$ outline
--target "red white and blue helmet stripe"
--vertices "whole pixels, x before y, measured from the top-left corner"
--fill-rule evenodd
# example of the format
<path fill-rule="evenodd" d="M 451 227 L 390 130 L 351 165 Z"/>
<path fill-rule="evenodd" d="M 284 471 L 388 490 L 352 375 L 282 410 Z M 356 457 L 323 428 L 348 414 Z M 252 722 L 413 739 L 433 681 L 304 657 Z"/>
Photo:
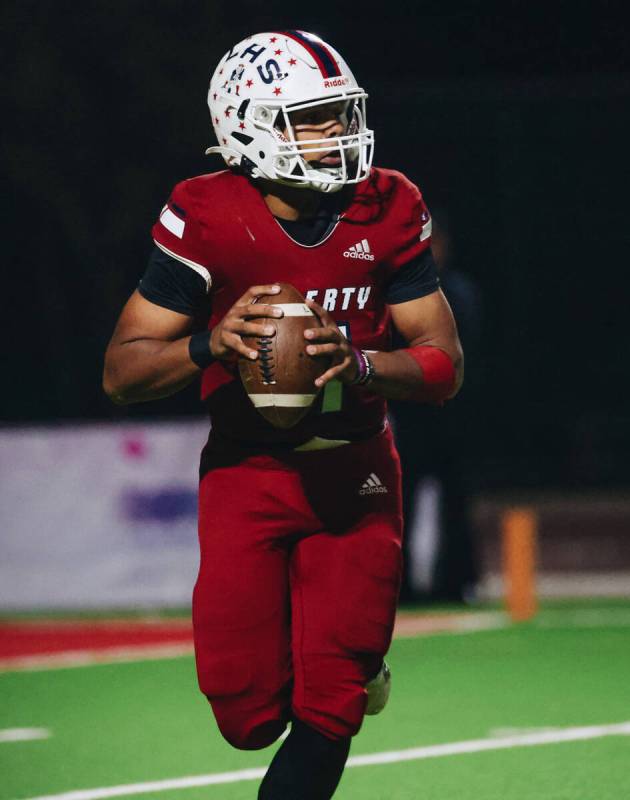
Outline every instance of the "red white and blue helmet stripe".
<path fill-rule="evenodd" d="M 323 77 L 328 78 L 342 75 L 341 70 L 335 57 L 328 47 L 321 40 L 301 31 L 293 30 L 291 31 L 284 31 L 280 34 L 290 38 L 302 45 L 313 58 L 318 66 Z"/>

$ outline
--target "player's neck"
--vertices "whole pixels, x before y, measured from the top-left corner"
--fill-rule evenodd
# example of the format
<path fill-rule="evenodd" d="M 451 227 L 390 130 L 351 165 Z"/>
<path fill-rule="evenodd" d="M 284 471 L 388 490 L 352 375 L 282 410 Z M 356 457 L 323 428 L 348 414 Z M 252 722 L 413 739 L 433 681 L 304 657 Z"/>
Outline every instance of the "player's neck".
<path fill-rule="evenodd" d="M 322 200 L 322 194 L 316 191 L 282 185 L 274 182 L 261 180 L 258 185 L 263 195 L 263 199 L 273 215 L 281 219 L 294 221 L 299 219 L 315 217 Z"/>

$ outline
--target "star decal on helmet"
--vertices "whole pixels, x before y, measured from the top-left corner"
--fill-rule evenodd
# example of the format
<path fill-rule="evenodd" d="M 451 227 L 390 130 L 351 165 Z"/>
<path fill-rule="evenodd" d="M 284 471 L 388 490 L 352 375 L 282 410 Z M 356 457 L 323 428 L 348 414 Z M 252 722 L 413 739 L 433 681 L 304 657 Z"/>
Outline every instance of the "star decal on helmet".
<path fill-rule="evenodd" d="M 252 79 L 248 79 L 246 82 L 247 89 L 248 88 L 249 88 L 253 85 L 254 81 Z"/>
<path fill-rule="evenodd" d="M 246 125 L 242 122 L 239 123 L 239 128 L 242 130 L 244 130 L 246 126 L 244 126 Z"/>
<path fill-rule="evenodd" d="M 282 89 L 279 87 L 275 87 L 273 91 L 274 95 L 278 96 L 279 95 L 282 93 Z"/>
<path fill-rule="evenodd" d="M 274 54 L 277 55 L 283 54 L 281 53 L 284 52 L 280 49 L 276 49 L 275 51 L 274 49 Z"/>
<path fill-rule="evenodd" d="M 224 113 L 226 117 L 230 117 L 231 110 L 233 110 L 229 107 L 225 109 Z"/>
<path fill-rule="evenodd" d="M 273 36 L 275 37 L 271 37 L 269 41 L 273 44 L 274 43 L 277 41 L 277 37 Z"/>
<path fill-rule="evenodd" d="M 288 62 L 290 66 L 294 66 L 297 64 L 297 60 L 295 58 L 291 58 Z"/>

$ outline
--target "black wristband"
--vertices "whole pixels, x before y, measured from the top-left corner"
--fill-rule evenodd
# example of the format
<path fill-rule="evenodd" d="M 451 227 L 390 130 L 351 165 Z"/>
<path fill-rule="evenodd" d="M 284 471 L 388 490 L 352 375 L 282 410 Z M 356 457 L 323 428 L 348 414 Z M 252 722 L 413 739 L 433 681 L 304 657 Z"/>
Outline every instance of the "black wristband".
<path fill-rule="evenodd" d="M 192 361 L 202 369 L 206 368 L 216 360 L 212 354 L 210 348 L 210 339 L 212 331 L 208 330 L 192 335 L 189 341 L 189 355 Z"/>

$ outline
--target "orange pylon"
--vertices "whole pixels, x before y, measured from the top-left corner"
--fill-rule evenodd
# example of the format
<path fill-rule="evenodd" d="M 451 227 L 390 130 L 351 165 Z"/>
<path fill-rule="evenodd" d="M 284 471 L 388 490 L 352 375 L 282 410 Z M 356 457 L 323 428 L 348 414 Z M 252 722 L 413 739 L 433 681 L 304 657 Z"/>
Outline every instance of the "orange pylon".
<path fill-rule="evenodd" d="M 535 510 L 527 508 L 512 508 L 503 513 L 502 520 L 503 567 L 505 586 L 505 595 L 507 610 L 514 621 L 524 621 L 532 618 L 536 613 L 538 608 L 535 583 L 536 561 L 537 517 Z"/>

